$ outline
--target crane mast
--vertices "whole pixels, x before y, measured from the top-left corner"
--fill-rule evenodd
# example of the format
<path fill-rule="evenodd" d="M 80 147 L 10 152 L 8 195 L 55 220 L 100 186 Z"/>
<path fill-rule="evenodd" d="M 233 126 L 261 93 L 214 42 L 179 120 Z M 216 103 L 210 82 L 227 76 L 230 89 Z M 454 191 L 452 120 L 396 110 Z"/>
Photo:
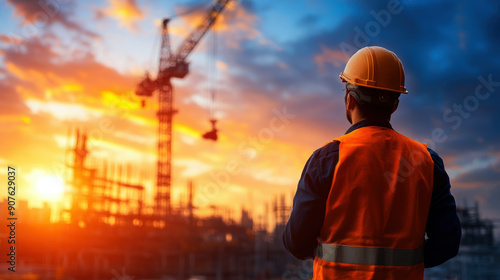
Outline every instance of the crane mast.
<path fill-rule="evenodd" d="M 176 111 L 173 108 L 173 88 L 170 79 L 170 74 L 165 70 L 170 68 L 170 47 L 168 29 L 167 30 L 168 19 L 163 20 L 162 35 L 162 43 L 160 51 L 160 60 L 157 80 L 159 92 L 158 99 L 159 108 L 157 113 L 158 123 L 157 162 L 157 175 L 155 205 L 155 215 L 161 217 L 165 217 L 169 214 L 171 206 L 170 205 L 171 169 L 172 147 L 172 123 L 173 115 Z"/>
<path fill-rule="evenodd" d="M 171 82 L 171 78 L 184 78 L 189 72 L 189 66 L 186 59 L 196 46 L 208 30 L 214 23 L 217 17 L 231 0 L 218 0 L 208 11 L 204 21 L 182 42 L 177 51 L 173 54 L 170 47 L 170 40 L 168 30 L 169 19 L 164 19 L 162 23 L 162 37 L 160 53 L 160 60 L 157 78 L 153 81 L 147 74 L 145 79 L 140 83 L 136 90 L 137 95 L 146 97 L 151 96 L 156 89 L 158 89 L 158 95 L 159 109 L 157 113 L 158 123 L 157 164 L 157 174 L 155 204 L 154 211 L 156 216 L 166 219 L 170 213 L 171 209 L 172 147 L 172 133 L 173 115 L 178 111 L 173 108 L 173 88 Z"/>

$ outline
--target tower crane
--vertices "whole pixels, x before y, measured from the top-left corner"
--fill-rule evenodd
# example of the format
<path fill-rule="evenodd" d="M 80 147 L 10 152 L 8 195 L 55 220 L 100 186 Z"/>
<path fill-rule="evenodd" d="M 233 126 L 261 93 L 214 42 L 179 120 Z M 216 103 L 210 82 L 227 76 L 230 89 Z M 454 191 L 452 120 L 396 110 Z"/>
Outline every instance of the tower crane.
<path fill-rule="evenodd" d="M 217 2 L 208 10 L 204 20 L 197 27 L 180 45 L 175 53 L 171 51 L 169 34 L 167 26 L 169 22 L 169 18 L 164 19 L 162 23 L 160 56 L 160 60 L 158 72 L 156 79 L 152 79 L 147 73 L 144 80 L 140 83 L 136 89 L 136 95 L 143 97 L 150 97 L 158 88 L 158 97 L 159 109 L 157 112 L 158 124 L 157 161 L 157 174 L 156 191 L 154 212 L 156 216 L 165 219 L 171 210 L 171 201 L 170 191 L 171 187 L 172 151 L 172 129 L 173 115 L 178 112 L 173 107 L 173 88 L 171 82 L 171 78 L 184 78 L 189 72 L 189 65 L 186 59 L 209 29 L 214 23 L 217 17 L 231 0 L 217 0 Z M 215 122 L 213 122 L 213 127 L 209 137 L 203 137 L 209 139 L 216 140 L 216 135 Z"/>

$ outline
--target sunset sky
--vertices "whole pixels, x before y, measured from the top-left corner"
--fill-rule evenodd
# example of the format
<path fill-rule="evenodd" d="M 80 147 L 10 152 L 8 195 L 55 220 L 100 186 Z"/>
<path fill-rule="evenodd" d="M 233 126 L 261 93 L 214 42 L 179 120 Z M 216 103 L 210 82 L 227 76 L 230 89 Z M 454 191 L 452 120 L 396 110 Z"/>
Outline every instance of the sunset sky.
<path fill-rule="evenodd" d="M 198 205 L 216 204 L 239 211 L 242 206 L 255 210 L 256 215 L 262 212 L 264 203 L 273 201 L 275 195 L 285 194 L 290 201 L 305 162 L 314 150 L 346 131 L 350 125 L 345 118 L 342 85 L 338 77 L 350 55 L 356 50 L 367 45 L 379 45 L 394 51 L 402 61 L 406 72 L 408 95 L 402 96 L 399 108 L 391 120 L 395 130 L 427 144 L 441 155 L 452 181 L 452 190 L 459 204 L 479 202 L 486 217 L 500 219 L 500 132 L 494 124 L 500 117 L 500 48 L 500 2 L 487 0 L 469 1 L 414 1 L 241 0 L 230 4 L 190 56 L 190 74 L 183 80 L 174 80 L 176 113 L 174 122 L 173 203 L 186 200 L 185 187 L 189 178 L 195 182 Z M 157 95 L 147 100 L 145 109 L 134 94 L 135 85 L 142 80 L 145 70 L 156 74 L 160 43 L 160 22 L 165 17 L 171 17 L 170 32 L 174 50 L 202 19 L 212 0 L 176 0 L 166 1 L 132 0 L 74 1 L 66 0 L 9 0 L 0 2 L 0 152 L 1 178 L 5 178 L 7 166 L 17 166 L 19 183 L 18 198 L 28 199 L 34 207 L 47 200 L 55 206 L 61 202 L 61 193 L 68 188 L 63 179 L 65 153 L 68 146 L 68 131 L 83 130 L 89 134 L 92 158 L 133 166 L 133 182 L 139 183 L 139 174 L 155 172 Z M 210 89 L 216 89 L 216 113 L 220 133 L 218 142 L 210 142 L 199 137 L 210 129 Z M 147 202 L 152 203 L 154 182 L 146 180 Z M 237 167 L 237 172 L 228 172 L 228 165 Z"/>

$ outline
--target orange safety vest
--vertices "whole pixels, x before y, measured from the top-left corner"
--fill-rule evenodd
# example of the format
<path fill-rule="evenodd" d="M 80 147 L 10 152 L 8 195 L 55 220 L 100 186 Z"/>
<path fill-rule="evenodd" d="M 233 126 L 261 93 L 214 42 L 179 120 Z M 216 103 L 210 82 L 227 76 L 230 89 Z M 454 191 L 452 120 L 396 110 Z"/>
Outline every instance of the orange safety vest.
<path fill-rule="evenodd" d="M 417 279 L 422 280 L 424 268 L 423 259 L 423 249 L 426 226 L 432 194 L 434 164 L 425 144 L 414 141 L 389 128 L 373 126 L 359 128 L 332 141 L 339 141 L 339 158 L 334 173 L 331 189 L 327 199 L 325 218 L 321 231 L 313 267 L 314 271 L 314 279 Z"/>

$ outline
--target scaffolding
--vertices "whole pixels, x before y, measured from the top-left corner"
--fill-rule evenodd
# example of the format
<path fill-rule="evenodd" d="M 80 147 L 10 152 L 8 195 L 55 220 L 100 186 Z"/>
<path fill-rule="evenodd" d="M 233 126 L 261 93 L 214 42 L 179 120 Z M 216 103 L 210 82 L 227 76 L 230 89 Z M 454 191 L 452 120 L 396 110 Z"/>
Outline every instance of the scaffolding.
<path fill-rule="evenodd" d="M 426 269 L 425 274 L 425 279 L 456 279 L 479 280 L 489 279 L 492 280 L 500 279 L 500 269 L 498 265 L 500 262 L 500 250 L 494 239 L 494 224 L 492 220 L 485 219 L 481 218 L 477 201 L 472 207 L 468 207 L 466 203 L 461 207 L 457 207 L 457 212 L 462 228 L 462 234 L 459 254 L 454 258 L 435 268 Z"/>
<path fill-rule="evenodd" d="M 144 193 L 144 186 L 130 183 L 130 174 L 132 169 L 129 164 L 124 169 L 122 165 L 110 164 L 106 161 L 98 161 L 95 159 L 89 159 L 90 152 L 87 147 L 87 134 L 76 129 L 74 147 L 69 148 L 66 158 L 69 170 L 66 174 L 66 184 L 72 188 L 65 194 L 69 203 L 61 213 L 61 220 L 83 227 L 89 225 L 102 223 L 114 225 L 142 225 Z M 121 177 L 126 173 L 126 181 Z M 91 162 L 90 167 L 86 167 L 89 161 Z"/>

